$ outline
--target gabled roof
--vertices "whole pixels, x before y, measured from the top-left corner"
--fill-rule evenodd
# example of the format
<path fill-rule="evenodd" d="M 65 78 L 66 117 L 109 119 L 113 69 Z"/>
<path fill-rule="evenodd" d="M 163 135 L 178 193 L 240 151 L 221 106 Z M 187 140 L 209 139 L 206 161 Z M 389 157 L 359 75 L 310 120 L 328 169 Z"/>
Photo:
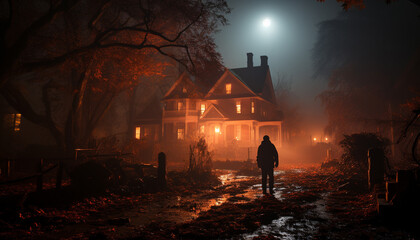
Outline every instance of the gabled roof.
<path fill-rule="evenodd" d="M 163 98 L 164 99 L 170 99 L 191 98 L 202 98 L 204 94 L 202 92 L 198 86 L 192 81 L 188 73 L 187 72 L 183 72 L 168 91 Z M 183 90 L 184 88 L 186 91 L 185 93 Z"/>
<path fill-rule="evenodd" d="M 274 90 L 272 84 L 270 72 L 268 66 L 254 66 L 250 67 L 230 69 L 231 72 L 247 86 L 256 94 L 269 101 L 275 104 L 275 95 Z"/>
<path fill-rule="evenodd" d="M 201 119 L 225 119 L 227 118 L 218 107 L 216 104 L 210 104 L 210 105 L 200 118 Z"/>
<path fill-rule="evenodd" d="M 266 76 L 267 78 L 268 67 L 264 66 L 256 66 L 258 67 L 254 67 L 248 68 L 249 67 L 241 68 L 230 69 L 231 72 L 236 76 L 245 84 L 255 93 L 262 93 L 262 91 L 264 87 Z"/>
<path fill-rule="evenodd" d="M 217 88 L 220 84 L 229 79 L 234 79 L 246 89 L 244 94 L 236 95 L 235 94 L 227 95 L 224 94 L 224 97 L 229 98 L 242 97 L 246 97 L 257 96 L 255 92 L 251 89 L 236 75 L 231 71 L 228 69 L 226 69 L 224 73 L 219 79 L 208 92 L 205 97 L 207 98 L 211 97 L 213 93 Z M 217 97 L 220 98 L 220 97 L 221 96 Z"/>

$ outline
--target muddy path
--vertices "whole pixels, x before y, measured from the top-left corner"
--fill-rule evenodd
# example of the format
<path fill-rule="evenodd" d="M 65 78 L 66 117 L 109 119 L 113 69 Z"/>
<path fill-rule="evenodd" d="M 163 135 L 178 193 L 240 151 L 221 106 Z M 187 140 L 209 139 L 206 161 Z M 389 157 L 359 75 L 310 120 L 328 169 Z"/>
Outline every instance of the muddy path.
<path fill-rule="evenodd" d="M 400 229 L 390 228 L 379 221 L 375 215 L 375 202 L 372 195 L 357 188 L 357 184 L 349 184 L 349 178 L 334 170 L 322 170 L 314 168 L 280 170 L 275 172 L 275 196 L 265 196 L 261 194 L 260 176 L 242 176 L 233 171 L 217 171 L 221 185 L 208 189 L 188 189 L 176 192 L 170 191 L 152 194 L 142 194 L 138 196 L 123 196 L 111 194 L 107 196 L 87 199 L 65 210 L 44 208 L 33 209 L 29 212 L 20 213 L 18 224 L 2 223 L 0 237 L 4 239 L 170 239 L 362 239 L 366 238 L 381 239 L 409 239 L 410 234 Z"/>

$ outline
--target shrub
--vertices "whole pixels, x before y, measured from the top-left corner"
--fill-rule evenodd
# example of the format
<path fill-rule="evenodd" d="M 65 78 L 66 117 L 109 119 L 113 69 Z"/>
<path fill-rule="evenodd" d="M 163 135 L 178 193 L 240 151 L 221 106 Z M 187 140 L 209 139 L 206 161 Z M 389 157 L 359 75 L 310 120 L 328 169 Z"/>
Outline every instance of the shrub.
<path fill-rule="evenodd" d="M 344 135 L 344 139 L 338 144 L 343 148 L 344 152 L 342 156 L 342 160 L 345 167 L 352 168 L 358 170 L 368 170 L 368 150 L 371 148 L 379 148 L 386 152 L 386 148 L 391 142 L 387 139 L 379 136 L 373 133 L 357 133 L 359 134 Z"/>

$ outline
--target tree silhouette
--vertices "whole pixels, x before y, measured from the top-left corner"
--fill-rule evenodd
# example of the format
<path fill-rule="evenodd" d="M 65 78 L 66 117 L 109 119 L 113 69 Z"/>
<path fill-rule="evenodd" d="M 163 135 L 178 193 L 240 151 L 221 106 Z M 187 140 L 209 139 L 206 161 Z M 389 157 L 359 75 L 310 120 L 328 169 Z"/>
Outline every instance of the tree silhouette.
<path fill-rule="evenodd" d="M 161 74 L 169 59 L 183 65 L 191 71 L 199 71 L 209 62 L 220 62 L 220 56 L 216 51 L 212 34 L 220 24 L 226 24 L 225 14 L 230 11 L 224 0 L 203 1 L 195 0 L 122 1 L 112 0 L 64 0 L 48 1 L 37 0 L 33 1 L 2 1 L 2 6 L 8 10 L 1 13 L 1 61 L 5 64 L 0 65 L 0 92 L 10 105 L 16 109 L 25 118 L 48 129 L 60 147 L 70 152 L 74 147 L 86 144 L 96 124 L 101 118 L 117 94 L 124 90 L 132 88 L 144 77 Z M 166 57 L 160 59 L 158 55 Z"/>

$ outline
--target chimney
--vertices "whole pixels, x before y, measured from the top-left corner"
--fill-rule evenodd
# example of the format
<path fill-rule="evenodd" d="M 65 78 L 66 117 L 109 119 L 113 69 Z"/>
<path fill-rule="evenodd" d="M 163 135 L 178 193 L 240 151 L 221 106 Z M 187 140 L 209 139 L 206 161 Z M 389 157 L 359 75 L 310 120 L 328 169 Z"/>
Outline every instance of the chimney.
<path fill-rule="evenodd" d="M 253 54 L 251 53 L 247 53 L 247 66 L 248 68 L 252 68 L 253 66 Z"/>
<path fill-rule="evenodd" d="M 268 57 L 266 56 L 260 56 L 261 60 L 261 66 L 268 66 Z"/>

